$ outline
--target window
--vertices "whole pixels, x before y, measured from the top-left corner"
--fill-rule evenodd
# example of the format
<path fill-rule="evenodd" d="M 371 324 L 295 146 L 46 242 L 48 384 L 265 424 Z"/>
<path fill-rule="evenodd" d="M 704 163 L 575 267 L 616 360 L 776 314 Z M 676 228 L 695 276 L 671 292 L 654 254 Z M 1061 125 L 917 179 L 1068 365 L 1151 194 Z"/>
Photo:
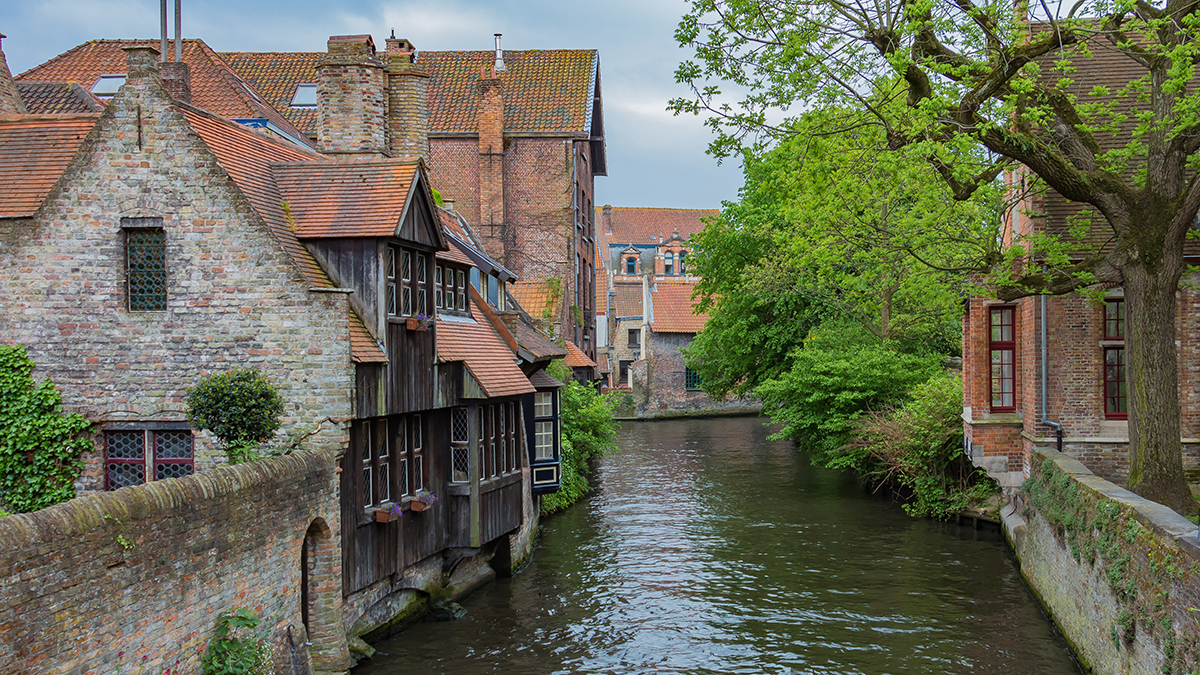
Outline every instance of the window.
<path fill-rule="evenodd" d="M 640 347 L 640 329 L 628 329 L 628 347 Z"/>
<path fill-rule="evenodd" d="M 452 408 L 451 415 L 452 471 L 451 482 L 458 483 L 466 483 L 469 479 L 469 418 L 467 408 L 463 407 Z"/>
<path fill-rule="evenodd" d="M 627 257 L 625 263 L 625 273 L 631 275 L 636 273 L 636 257 Z"/>
<path fill-rule="evenodd" d="M 396 249 L 392 247 L 388 247 L 386 254 L 385 273 L 387 281 L 386 284 L 386 311 L 389 316 L 393 316 L 397 314 L 396 253 Z"/>
<path fill-rule="evenodd" d="M 412 316 L 412 255 L 410 251 L 402 250 L 401 257 L 401 314 L 404 316 Z"/>
<path fill-rule="evenodd" d="M 1119 420 L 1128 419 L 1128 393 L 1127 388 L 1125 351 L 1124 344 L 1105 346 L 1104 350 L 1104 412 L 1107 419 Z M 1106 300 L 1104 314 L 1104 340 L 1109 341 L 1123 341 L 1125 332 L 1125 304 L 1123 299 Z"/>
<path fill-rule="evenodd" d="M 991 408 L 992 412 L 1011 412 L 1015 410 L 1015 348 L 1014 327 L 1015 307 L 995 307 L 990 309 L 990 371 L 992 398 Z"/>
<path fill-rule="evenodd" d="M 680 251 L 678 255 L 678 274 L 685 275 L 687 271 L 685 262 L 687 255 L 686 251 Z"/>
<path fill-rule="evenodd" d="M 443 268 L 440 264 L 435 266 L 434 285 L 435 306 L 438 310 L 443 309 Z"/>
<path fill-rule="evenodd" d="M 419 413 L 410 417 L 411 421 L 409 425 L 411 432 L 412 485 L 415 491 L 425 489 L 423 465 L 423 430 L 422 417 Z"/>
<path fill-rule="evenodd" d="M 364 507 L 368 508 L 376 504 L 375 493 L 375 464 L 374 447 L 371 441 L 371 423 L 363 420 L 359 429 L 359 443 L 362 449 L 362 490 Z"/>
<path fill-rule="evenodd" d="M 537 392 L 535 395 L 534 416 L 539 418 L 546 417 L 550 417 L 554 416 L 553 399 L 553 392 Z"/>
<path fill-rule="evenodd" d="M 317 98 L 318 96 L 317 84 L 313 83 L 301 83 L 296 86 L 293 98 L 290 104 L 291 107 L 316 107 L 318 102 Z"/>
<path fill-rule="evenodd" d="M 699 373 L 694 369 L 690 367 L 685 367 L 685 388 L 691 390 L 697 390 L 701 388 L 702 384 L 702 379 Z"/>
<path fill-rule="evenodd" d="M 667 252 L 664 258 L 664 274 L 670 275 L 674 274 L 674 254 L 671 252 Z"/>
<path fill-rule="evenodd" d="M 542 460 L 554 460 L 554 441 L 553 437 L 554 427 L 554 421 L 538 421 L 535 425 L 535 459 Z"/>
<path fill-rule="evenodd" d="M 194 472 L 193 439 L 191 430 L 185 429 L 149 430 L 136 429 L 105 431 L 105 481 L 107 490 L 145 483 L 148 474 L 153 481 L 190 475 Z"/>
<path fill-rule="evenodd" d="M 458 308 L 459 311 L 466 311 L 467 307 L 466 300 L 467 294 L 465 281 L 466 277 L 464 271 L 458 271 L 457 276 L 457 286 Z"/>
<path fill-rule="evenodd" d="M 617 386 L 629 386 L 630 384 L 629 380 L 630 376 L 630 367 L 634 361 L 626 360 L 620 360 L 619 363 L 618 379 Z"/>
<path fill-rule="evenodd" d="M 409 445 L 407 433 L 407 419 L 402 417 L 393 426 L 394 447 L 397 454 L 397 479 L 399 483 L 399 491 L 401 496 L 407 496 L 413 494 L 412 483 L 409 474 Z"/>
<path fill-rule="evenodd" d="M 498 307 L 499 299 L 499 280 L 493 276 L 489 275 L 486 277 L 487 285 L 487 296 L 488 304 L 495 308 Z"/>
<path fill-rule="evenodd" d="M 165 311 L 167 307 L 166 286 L 167 282 L 165 233 L 161 226 L 161 218 L 122 218 L 122 225 L 125 229 L 127 274 L 127 306 L 130 311 Z M 139 227 L 144 225 L 156 225 L 153 227 Z"/>
<path fill-rule="evenodd" d="M 414 254 L 416 256 L 417 278 L 418 291 L 417 294 L 417 313 L 425 314 L 429 314 L 430 310 L 427 304 L 427 294 L 426 253 L 418 252 Z"/>
<path fill-rule="evenodd" d="M 107 98 L 115 95 L 126 80 L 126 75 L 122 74 L 114 74 L 112 75 L 101 75 L 94 84 L 91 89 L 91 93 L 100 98 Z"/>

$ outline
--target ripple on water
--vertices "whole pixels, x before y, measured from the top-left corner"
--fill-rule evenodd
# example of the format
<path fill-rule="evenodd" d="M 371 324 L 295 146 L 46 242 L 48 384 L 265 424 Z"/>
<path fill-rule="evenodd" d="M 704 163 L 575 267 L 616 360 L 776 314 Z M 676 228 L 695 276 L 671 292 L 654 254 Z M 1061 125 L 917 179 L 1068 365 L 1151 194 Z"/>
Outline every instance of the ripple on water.
<path fill-rule="evenodd" d="M 907 517 L 898 506 L 867 494 L 851 477 L 811 467 L 789 443 L 769 442 L 760 421 L 749 418 L 623 423 L 620 452 L 600 463 L 596 492 L 585 502 L 545 523 L 535 559 L 521 575 L 489 586 L 463 602 L 469 613 L 455 623 L 424 623 L 378 646 L 381 653 L 355 671 L 356 675 L 426 673 L 838 673 L 1016 673 L 1032 675 L 1078 673 L 1078 668 L 1023 586 L 1008 548 L 997 537 Z"/>

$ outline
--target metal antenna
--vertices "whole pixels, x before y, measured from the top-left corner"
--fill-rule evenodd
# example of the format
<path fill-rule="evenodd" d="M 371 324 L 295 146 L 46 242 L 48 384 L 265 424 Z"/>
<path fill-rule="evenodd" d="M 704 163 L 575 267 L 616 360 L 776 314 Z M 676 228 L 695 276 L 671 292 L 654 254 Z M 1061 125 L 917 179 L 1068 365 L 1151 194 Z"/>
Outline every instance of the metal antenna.
<path fill-rule="evenodd" d="M 181 29 L 181 0 L 175 0 L 175 62 L 182 62 L 181 53 L 182 46 Z M 164 32 L 165 35 L 165 27 Z"/>
<path fill-rule="evenodd" d="M 167 0 L 160 0 L 161 29 L 160 34 L 160 62 L 165 62 L 167 58 L 168 24 L 167 5 Z"/>

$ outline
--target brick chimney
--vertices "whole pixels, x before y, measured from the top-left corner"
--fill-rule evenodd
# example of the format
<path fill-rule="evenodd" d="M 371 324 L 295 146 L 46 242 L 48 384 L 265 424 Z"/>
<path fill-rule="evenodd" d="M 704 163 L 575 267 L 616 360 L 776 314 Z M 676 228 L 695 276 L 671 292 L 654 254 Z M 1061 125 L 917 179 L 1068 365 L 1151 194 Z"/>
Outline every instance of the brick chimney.
<path fill-rule="evenodd" d="M 407 40 L 394 38 L 394 34 L 386 40 L 387 118 L 388 153 L 393 157 L 418 157 L 428 161 L 429 151 L 428 137 L 429 121 L 427 95 L 429 75 L 424 68 L 416 63 L 417 57 L 415 47 Z"/>
<path fill-rule="evenodd" d="M 151 46 L 139 45 L 122 47 L 126 57 L 126 84 L 132 84 L 149 77 L 154 77 L 158 75 L 160 65 L 158 60 L 160 55 L 159 50 Z"/>
<path fill-rule="evenodd" d="M 168 61 L 160 63 L 159 68 L 160 77 L 167 92 L 175 101 L 191 105 L 192 99 L 190 81 L 190 67 L 182 61 Z"/>
<path fill-rule="evenodd" d="M 372 38 L 368 35 L 330 36 L 327 45 L 327 54 L 323 56 L 317 67 L 318 93 L 318 148 L 325 153 L 359 153 L 384 154 L 387 147 L 387 99 L 384 81 L 384 65 L 377 55 Z"/>
<path fill-rule="evenodd" d="M 477 87 L 480 98 L 480 103 L 477 121 L 479 151 L 479 174 L 480 234 L 485 251 L 496 260 L 506 262 L 505 255 L 504 160 L 504 104 L 502 83 L 496 73 L 494 62 L 483 66 Z"/>
<path fill-rule="evenodd" d="M 6 35 L 0 34 L 0 113 L 7 114 L 25 114 L 27 111 L 20 97 L 5 58 L 2 47 L 2 40 Z"/>

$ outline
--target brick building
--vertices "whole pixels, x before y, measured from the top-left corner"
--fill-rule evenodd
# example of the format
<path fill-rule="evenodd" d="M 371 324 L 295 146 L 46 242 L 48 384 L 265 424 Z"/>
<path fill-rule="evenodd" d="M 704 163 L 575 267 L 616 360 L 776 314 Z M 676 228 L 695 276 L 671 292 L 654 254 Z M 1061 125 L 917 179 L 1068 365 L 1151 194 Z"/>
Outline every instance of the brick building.
<path fill-rule="evenodd" d="M 154 47 L 137 43 L 121 49 L 120 79 L 100 112 L 25 114 L 30 105 L 5 68 L 0 73 L 0 127 L 0 250 L 0 341 L 25 345 L 41 374 L 59 385 L 67 409 L 83 413 L 101 427 L 96 452 L 87 455 L 82 490 L 116 489 L 202 472 L 224 461 L 211 436 L 189 428 L 183 392 L 205 374 L 247 364 L 260 368 L 286 402 L 283 436 L 301 437 L 306 449 L 327 449 L 338 458 L 337 482 L 325 488 L 340 498 L 340 516 L 324 519 L 341 548 L 338 581 L 320 590 L 340 594 L 340 639 L 383 636 L 395 618 L 447 581 L 442 566 L 451 563 L 450 592 L 462 593 L 529 554 L 536 517 L 535 495 L 557 489 L 560 462 L 557 383 L 541 371 L 564 351 L 540 336 L 503 288 L 517 277 L 487 254 L 466 223 L 435 206 L 423 152 L 422 96 L 411 106 L 414 72 L 411 46 L 395 39 L 378 55 L 367 36 L 335 36 L 319 65 L 318 151 L 281 116 L 230 120 L 188 102 L 207 80 L 191 81 L 187 62 L 161 62 Z M 416 513 L 421 489 L 438 493 L 441 503 L 411 519 L 385 518 L 391 510 Z M 344 671 L 345 643 L 321 653 L 335 654 L 317 670 Z M 47 98 L 78 102 L 78 90 L 37 85 Z M 318 602 L 314 589 L 280 589 Z"/>
<path fill-rule="evenodd" d="M 597 209 L 596 219 L 601 228 L 597 255 L 602 264 L 597 276 L 597 321 L 604 326 L 598 366 L 604 386 L 631 389 L 639 415 L 652 416 L 685 412 L 732 412 L 758 410 L 752 401 L 713 402 L 701 389 L 699 374 L 685 366 L 682 351 L 702 328 L 708 315 L 694 313 L 692 295 L 698 278 L 688 270 L 689 238 L 704 227 L 704 219 L 719 215 L 717 210 L 614 207 L 606 205 Z"/>
<path fill-rule="evenodd" d="M 1005 487 L 1018 487 L 1029 474 L 1033 448 L 1054 449 L 1061 432 L 1063 451 L 1081 460 L 1095 475 L 1122 484 L 1128 476 L 1128 396 L 1124 358 L 1125 308 L 1122 288 L 1104 288 L 1102 304 L 1080 295 L 1026 298 L 1008 303 L 982 297 L 969 298 L 963 314 L 964 443 L 974 462 L 988 470 Z M 1191 477 L 1200 472 L 1200 289 L 1200 276 L 1185 277 L 1178 295 L 1176 335 L 1185 471 Z M 1051 189 L 1043 193 L 1023 194 L 1007 215 L 1008 236 L 1026 236 L 1039 231 L 1068 237 L 1071 217 L 1091 208 L 1068 201 Z M 1080 93 L 1106 81 L 1114 91 L 1145 73 L 1137 64 L 1113 50 L 1102 47 L 1080 64 Z M 1097 216 L 1085 242 L 1102 246 L 1112 234 L 1102 216 Z M 1010 172 L 1006 179 L 1014 194 L 1032 180 L 1026 169 Z M 1191 238 L 1185 253 L 1190 264 L 1200 263 L 1200 241 Z M 1130 138 L 1127 131 L 1105 139 L 1106 147 L 1123 146 Z"/>

